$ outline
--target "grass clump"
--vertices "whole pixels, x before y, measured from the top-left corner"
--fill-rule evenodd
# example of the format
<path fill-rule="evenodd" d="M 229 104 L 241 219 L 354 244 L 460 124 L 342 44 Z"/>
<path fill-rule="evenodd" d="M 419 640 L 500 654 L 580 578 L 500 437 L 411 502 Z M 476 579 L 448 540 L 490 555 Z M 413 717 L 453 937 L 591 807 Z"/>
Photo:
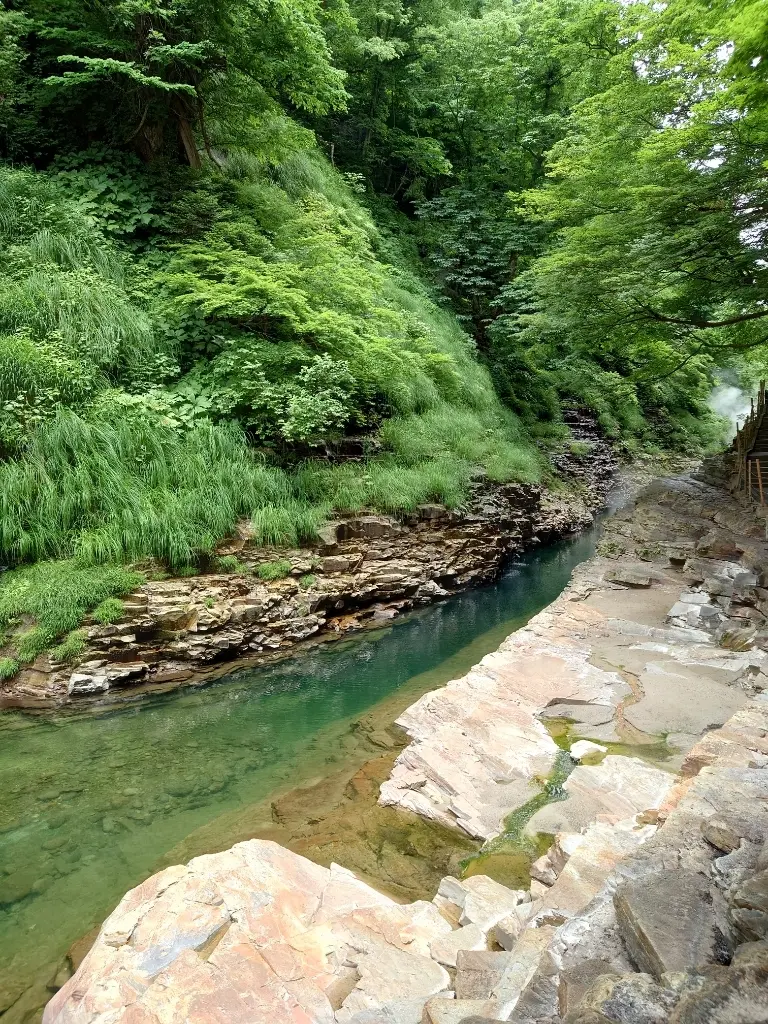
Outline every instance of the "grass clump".
<path fill-rule="evenodd" d="M 275 581 L 287 577 L 292 572 L 292 563 L 287 560 L 277 560 L 271 562 L 263 563 L 258 566 L 257 574 L 261 580 L 268 581 Z"/>
<path fill-rule="evenodd" d="M 72 412 L 64 411 L 38 429 L 22 461 L 0 464 L 3 515 L 0 519 L 0 555 L 13 560 L 76 557 L 81 564 L 135 561 L 152 555 L 172 567 L 192 565 L 232 530 L 238 519 L 264 513 L 261 530 L 280 543 L 294 543 L 314 535 L 317 521 L 296 498 L 284 471 L 263 465 L 248 448 L 244 436 L 237 428 L 200 423 L 182 435 L 169 426 L 139 418 L 117 417 L 111 422 L 91 422 Z M 281 511 L 279 518 L 270 513 L 273 508 Z"/>
<path fill-rule="evenodd" d="M 5 574 L 0 585 L 0 627 L 8 627 L 32 619 L 36 625 L 16 638 L 15 644 L 18 661 L 31 662 L 41 653 L 52 646 L 59 637 L 76 630 L 89 610 L 96 608 L 108 599 L 127 594 L 145 581 L 141 573 L 121 565 L 87 565 L 73 559 L 56 562 L 47 561 L 21 567 Z"/>
<path fill-rule="evenodd" d="M 67 635 L 63 642 L 51 649 L 51 657 L 58 662 L 67 662 L 72 661 L 85 651 L 87 640 L 87 632 L 84 630 L 74 630 Z"/>
<path fill-rule="evenodd" d="M 225 555 L 217 558 L 215 564 L 217 569 L 222 572 L 229 573 L 243 573 L 247 572 L 247 566 L 243 563 L 234 555 Z"/>
<path fill-rule="evenodd" d="M 125 610 L 123 602 L 119 598 L 113 597 L 109 597 L 102 601 L 95 609 L 92 614 L 93 619 L 101 624 L 106 625 L 117 623 L 124 615 Z"/>
<path fill-rule="evenodd" d="M 0 659 L 0 681 L 1 681 L 11 678 L 18 673 L 20 669 L 20 665 L 18 661 L 12 658 L 5 657 Z"/>
<path fill-rule="evenodd" d="M 312 574 L 305 574 L 299 578 L 299 587 L 304 591 L 311 589 L 317 581 L 317 577 Z"/>

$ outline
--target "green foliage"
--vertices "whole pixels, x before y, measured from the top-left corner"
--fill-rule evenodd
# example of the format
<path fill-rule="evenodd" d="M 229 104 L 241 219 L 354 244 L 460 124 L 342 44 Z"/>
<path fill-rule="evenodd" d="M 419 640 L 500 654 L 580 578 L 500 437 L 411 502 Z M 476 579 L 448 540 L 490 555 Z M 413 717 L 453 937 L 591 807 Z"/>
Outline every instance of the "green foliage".
<path fill-rule="evenodd" d="M 312 574 L 304 574 L 299 579 L 299 587 L 303 590 L 310 590 L 314 586 L 317 581 L 317 577 Z"/>
<path fill-rule="evenodd" d="M 344 3 L 338 0 L 330 11 L 318 0 L 223 0 L 213 4 L 203 0 L 119 0 L 84 4 L 78 0 L 21 0 L 20 6 L 31 20 L 7 18 L 5 25 L 11 40 L 0 60 L 0 76 L 17 79 L 21 65 L 14 39 L 25 29 L 33 30 L 35 65 L 21 77 L 25 87 L 14 99 L 16 120 L 9 123 L 10 147 L 23 150 L 31 144 L 28 118 L 35 118 L 37 147 L 55 150 L 73 145 L 84 150 L 94 137 L 110 145 L 130 145 L 149 162 L 181 153 L 191 166 L 200 167 L 202 150 L 215 165 L 206 118 L 207 106 L 214 100 L 220 133 L 234 137 L 247 135 L 251 121 L 276 101 L 285 100 L 294 108 L 320 113 L 344 104 L 343 74 L 332 65 L 322 26 L 332 20 L 344 22 Z"/>
<path fill-rule="evenodd" d="M 594 447 L 590 441 L 583 441 L 573 440 L 568 443 L 568 449 L 571 455 L 581 458 L 589 455 Z"/>
<path fill-rule="evenodd" d="M 92 616 L 94 620 L 104 625 L 118 623 L 125 613 L 124 604 L 119 598 L 113 597 L 109 597 L 102 601 L 93 611 Z"/>
<path fill-rule="evenodd" d="M 225 555 L 217 558 L 215 562 L 217 570 L 227 573 L 241 573 L 246 571 L 245 565 L 234 555 Z"/>
<path fill-rule="evenodd" d="M 270 562 L 262 563 L 258 566 L 257 574 L 261 580 L 268 581 L 274 581 L 284 578 L 290 574 L 292 570 L 292 563 L 287 560 L 278 560 Z"/>
<path fill-rule="evenodd" d="M 529 290 L 529 307 L 519 319 L 519 344 L 543 344 L 563 355 L 563 338 L 583 363 L 588 359 L 631 382 L 639 403 L 652 421 L 656 411 L 676 421 L 670 430 L 661 425 L 663 442 L 674 442 L 674 434 L 690 435 L 692 418 L 701 418 L 701 400 L 710 388 L 712 365 L 736 352 L 760 351 L 766 339 L 764 302 L 767 288 L 764 221 L 765 175 L 757 170 L 757 153 L 765 153 L 768 131 L 760 83 L 766 72 L 745 62 L 744 53 L 755 54 L 752 30 L 731 5 L 676 1 L 662 7 L 638 4 L 616 8 L 613 51 L 603 87 L 575 108 L 570 129 L 549 153 L 550 185 L 525 194 L 529 215 L 557 232 L 554 245 L 524 276 L 520 286 Z M 687 401 L 678 394 L 684 381 Z"/>
<path fill-rule="evenodd" d="M 532 438 L 563 439 L 562 406 L 589 409 L 616 445 L 701 451 L 720 443 L 722 425 L 705 407 L 717 365 L 745 355 L 760 372 L 766 300 L 767 39 L 758 0 L 671 0 L 666 6 L 605 0 L 223 0 L 93 0 L 20 0 L 0 15 L 0 407 L 0 558 L 18 567 L 2 585 L 57 558 L 75 574 L 153 558 L 182 575 L 216 564 L 214 550 L 242 519 L 250 519 L 256 544 L 294 545 L 311 539 L 333 510 L 408 511 L 433 500 L 459 508 L 475 479 L 537 481 L 548 467 Z M 111 590 L 56 623 L 26 608 L 19 656 L 28 659 L 77 627 L 84 611 L 120 596 Z M 366 460 L 337 461 L 351 435 Z M 30 582 L 30 593 L 47 594 L 48 568 Z M 224 558 L 219 570 L 242 571 Z"/>
<path fill-rule="evenodd" d="M 76 630 L 89 610 L 99 606 L 109 598 L 127 594 L 145 581 L 143 575 L 134 570 L 118 565 L 89 566 L 75 560 L 40 562 L 5 573 L 0 584 L 0 626 L 6 628 L 22 621 L 34 620 L 36 624 L 16 637 L 17 659 L 21 662 L 31 662 L 41 653 L 52 646 L 59 636 Z"/>
<path fill-rule="evenodd" d="M 85 650 L 87 642 L 87 632 L 83 630 L 74 630 L 67 635 L 63 642 L 52 648 L 50 652 L 52 659 L 58 662 L 67 662 L 75 660 Z"/>
<path fill-rule="evenodd" d="M 76 202 L 67 199 L 51 177 L 0 167 L 0 238 L 4 244 L 6 257 L 0 270 L 0 335 L 20 334 L 70 363 L 61 373 L 72 371 L 80 378 L 70 389 L 89 390 L 95 388 L 100 370 L 115 371 L 148 357 L 154 350 L 154 333 L 147 317 L 130 298 L 125 288 L 123 261 Z"/>
<path fill-rule="evenodd" d="M 19 672 L 21 667 L 19 662 L 12 658 L 4 657 L 0 659 L 0 681 L 12 678 L 14 676 Z"/>
<path fill-rule="evenodd" d="M 64 194 L 76 200 L 78 208 L 106 233 L 120 237 L 130 237 L 136 233 L 165 225 L 169 219 L 160 214 L 157 186 L 145 171 L 138 157 L 105 147 L 91 147 L 82 151 L 58 156 L 52 165 L 54 179 Z"/>

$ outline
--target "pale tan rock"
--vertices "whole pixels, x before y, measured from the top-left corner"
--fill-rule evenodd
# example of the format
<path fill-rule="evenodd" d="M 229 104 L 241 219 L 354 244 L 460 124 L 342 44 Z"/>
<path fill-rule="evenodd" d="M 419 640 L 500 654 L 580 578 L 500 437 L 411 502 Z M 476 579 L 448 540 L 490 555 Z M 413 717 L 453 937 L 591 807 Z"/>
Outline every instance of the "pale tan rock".
<path fill-rule="evenodd" d="M 432 901 L 443 918 L 454 928 L 459 927 L 462 907 L 457 904 L 437 893 Z"/>
<path fill-rule="evenodd" d="M 587 828 L 581 842 L 575 849 L 553 886 L 546 890 L 537 905 L 536 920 L 545 920 L 549 912 L 554 910 L 567 912 L 568 917 L 584 908 L 603 885 L 606 879 L 620 862 L 632 854 L 656 833 L 656 826 L 637 826 L 632 818 L 615 824 L 596 822 Z"/>
<path fill-rule="evenodd" d="M 533 777 L 549 772 L 558 748 L 537 716 L 549 704 L 567 701 L 616 705 L 628 688 L 620 676 L 589 664 L 589 647 L 579 642 L 569 620 L 559 621 L 555 629 L 551 611 L 541 612 L 528 626 L 509 637 L 494 654 L 488 655 L 464 677 L 423 697 L 397 720 L 413 741 L 399 756 L 389 780 L 382 784 L 380 802 L 386 806 L 399 806 L 449 826 L 458 826 L 472 836 L 487 839 L 499 834 L 504 817 L 534 794 Z M 585 624 L 598 616 L 593 610 L 578 605 L 570 609 L 568 618 Z"/>
<path fill-rule="evenodd" d="M 557 873 L 554 868 L 548 854 L 544 854 L 530 865 L 530 872 L 532 879 L 536 880 L 547 887 L 553 885 L 557 878 Z"/>
<path fill-rule="evenodd" d="M 501 920 L 518 906 L 529 899 L 528 892 L 521 890 L 512 890 L 488 877 L 480 875 L 467 878 L 462 883 L 466 890 L 466 896 L 463 904 L 460 922 L 463 926 L 470 923 L 477 925 L 481 931 L 487 933 Z"/>
<path fill-rule="evenodd" d="M 423 1024 L 462 1024 L 468 1020 L 500 1020 L 501 1004 L 495 1000 L 472 999 L 452 1000 L 437 998 L 431 1000 L 426 1004 L 424 1013 Z"/>
<path fill-rule="evenodd" d="M 471 923 L 461 927 L 447 935 L 436 940 L 431 943 L 431 957 L 442 966 L 455 967 L 458 950 L 482 950 L 487 949 L 487 935 L 475 924 Z"/>
<path fill-rule="evenodd" d="M 597 766 L 577 766 L 563 785 L 569 800 L 549 804 L 537 812 L 528 823 L 527 830 L 531 835 L 537 833 L 578 832 L 594 821 L 620 821 L 652 808 L 660 807 L 676 779 L 671 773 L 660 770 L 637 758 L 630 758 L 618 755 L 609 755 Z"/>
<path fill-rule="evenodd" d="M 46 1024 L 130 1024 L 204 1024 L 225 1019 L 229 1024 L 263 1021 L 276 1024 L 341 1024 L 360 1012 L 408 1002 L 412 1007 L 449 988 L 450 975 L 430 954 L 432 944 L 454 933 L 435 905 L 423 901 L 401 907 L 336 865 L 326 870 L 270 842 L 250 841 L 219 854 L 196 858 L 187 865 L 167 869 L 128 893 L 104 926 L 80 968 L 49 1003 L 44 1016 Z"/>
<path fill-rule="evenodd" d="M 491 934 L 496 943 L 504 950 L 511 951 L 514 947 L 528 920 L 534 915 L 535 905 L 529 902 L 520 905 L 493 927 Z"/>
<path fill-rule="evenodd" d="M 604 753 L 607 753 L 607 748 L 600 744 L 587 740 L 579 740 L 571 745 L 569 752 L 572 759 L 576 761 L 581 761 L 587 756 Z"/>

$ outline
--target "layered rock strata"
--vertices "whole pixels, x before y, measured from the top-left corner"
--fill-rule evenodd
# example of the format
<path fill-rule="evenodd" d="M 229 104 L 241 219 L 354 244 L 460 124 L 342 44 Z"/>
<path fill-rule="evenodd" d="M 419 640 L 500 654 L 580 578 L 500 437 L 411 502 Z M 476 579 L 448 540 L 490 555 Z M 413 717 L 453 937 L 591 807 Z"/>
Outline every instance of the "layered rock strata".
<path fill-rule="evenodd" d="M 573 533 L 591 524 L 610 487 L 615 464 L 610 448 L 587 423 L 574 423 L 574 437 L 585 437 L 590 451 L 563 460 L 563 475 L 579 487 L 551 494 L 539 486 L 477 484 L 466 507 L 453 512 L 439 505 L 425 505 L 409 516 L 360 515 L 336 520 L 321 529 L 317 544 L 296 550 L 257 547 L 250 523 L 241 522 L 236 535 L 219 549 L 219 558 L 235 557 L 235 571 L 150 581 L 126 598 L 124 618 L 112 626 L 86 622 L 88 649 L 74 666 L 55 663 L 47 653 L 13 679 L 0 682 L 0 705 L 43 705 L 144 687 L 154 689 L 203 680 L 224 670 L 233 659 L 258 660 L 282 654 L 304 640 L 341 634 L 363 626 L 382 624 L 401 613 L 495 578 L 510 555 L 531 546 Z M 258 572 L 279 565 L 282 578 L 266 581 Z"/>
<path fill-rule="evenodd" d="M 530 890 L 513 890 L 487 877 L 444 878 L 433 901 L 400 906 L 338 867 L 324 869 L 272 843 L 254 840 L 161 872 L 128 894 L 107 921 L 79 970 L 48 1004 L 43 1024 L 227 1022 L 231 1024 L 481 1024 L 502 1019 L 524 1024 L 661 1024 L 665 1021 L 759 1022 L 768 1008 L 768 887 L 768 701 L 754 701 L 692 749 L 679 778 L 656 769 L 654 807 L 624 818 L 605 809 L 582 831 L 558 834 L 547 856 L 549 885 L 532 882 Z M 616 765 L 599 765 L 592 768 L 606 792 Z"/>
<path fill-rule="evenodd" d="M 538 791 L 537 779 L 551 771 L 559 748 L 545 727 L 548 718 L 564 717 L 572 723 L 573 734 L 594 740 L 651 742 L 662 733 L 680 757 L 705 730 L 721 724 L 743 704 L 749 693 L 766 686 L 768 592 L 762 566 L 768 566 L 764 524 L 720 490 L 691 476 L 654 484 L 630 507 L 609 518 L 598 556 L 578 568 L 562 596 L 461 678 L 421 698 L 397 720 L 411 738 L 381 790 L 382 804 L 401 807 L 486 840 L 504 831 L 504 819 Z M 593 817 L 589 793 L 573 793 L 569 802 L 551 805 L 537 814 L 530 827 L 552 832 L 569 823 L 581 826 Z M 635 775 L 626 785 L 618 775 L 610 784 L 616 799 L 640 783 Z M 710 618 L 701 615 L 707 607 L 717 608 Z M 575 787 L 576 772 L 566 786 Z"/>

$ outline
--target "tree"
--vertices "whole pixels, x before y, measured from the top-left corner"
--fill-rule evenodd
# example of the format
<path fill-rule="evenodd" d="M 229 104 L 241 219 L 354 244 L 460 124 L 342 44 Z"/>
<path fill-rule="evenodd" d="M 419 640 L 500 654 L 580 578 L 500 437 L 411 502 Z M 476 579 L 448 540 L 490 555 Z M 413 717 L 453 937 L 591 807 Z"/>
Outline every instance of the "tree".
<path fill-rule="evenodd" d="M 344 104 L 344 74 L 332 65 L 323 27 L 328 17 L 346 17 L 342 0 L 328 14 L 319 0 L 186 0 L 99 0 L 87 5 L 78 0 L 24 0 L 23 7 L 30 20 L 27 48 L 29 53 L 27 88 L 21 106 L 27 105 L 47 128 L 49 148 L 83 146 L 94 140 L 118 146 L 131 146 L 149 163 L 163 154 L 179 155 L 193 167 L 199 167 L 201 149 L 215 160 L 205 114 L 212 101 L 232 117 L 247 117 L 249 109 L 260 110 L 276 99 L 298 109 L 321 113 Z"/>
<path fill-rule="evenodd" d="M 574 112 L 572 130 L 549 153 L 550 186 L 526 195 L 527 208 L 559 232 L 556 246 L 536 264 L 524 279 L 536 308 L 520 318 L 523 339 L 567 344 L 640 381 L 659 381 L 706 357 L 725 362 L 731 353 L 757 350 L 768 338 L 768 123 L 766 116 L 765 26 L 757 16 L 758 3 L 743 5 L 673 0 L 662 13 L 646 3 L 627 6 L 621 14 L 625 46 L 611 59 L 609 87 L 582 102 Z"/>

